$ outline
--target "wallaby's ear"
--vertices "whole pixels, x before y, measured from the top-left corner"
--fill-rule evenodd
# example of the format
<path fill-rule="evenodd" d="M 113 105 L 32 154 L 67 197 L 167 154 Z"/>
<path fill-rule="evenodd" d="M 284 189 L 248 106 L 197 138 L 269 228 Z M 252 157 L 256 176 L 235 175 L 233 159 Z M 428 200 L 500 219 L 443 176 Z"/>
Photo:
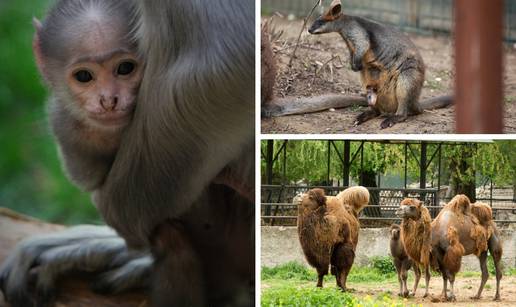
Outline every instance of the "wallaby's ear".
<path fill-rule="evenodd" d="M 40 72 L 45 79 L 46 80 L 48 80 L 45 68 L 45 62 L 46 62 L 43 55 L 41 51 L 40 37 L 40 33 L 42 28 L 42 24 L 37 18 L 33 18 L 33 25 L 35 29 L 35 34 L 34 34 L 32 46 L 36 64 Z"/>
<path fill-rule="evenodd" d="M 334 0 L 331 4 L 329 9 L 325 15 L 323 17 L 324 20 L 327 21 L 332 21 L 338 19 L 342 14 L 342 10 L 341 1 L 339 0 Z"/>

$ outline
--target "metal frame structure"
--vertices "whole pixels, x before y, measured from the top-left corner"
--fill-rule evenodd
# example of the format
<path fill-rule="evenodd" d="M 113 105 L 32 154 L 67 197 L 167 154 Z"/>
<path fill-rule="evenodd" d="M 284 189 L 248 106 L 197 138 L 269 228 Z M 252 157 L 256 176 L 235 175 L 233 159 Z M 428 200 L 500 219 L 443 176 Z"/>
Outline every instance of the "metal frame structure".
<path fill-rule="evenodd" d="M 377 211 L 376 215 L 368 212 L 367 216 L 361 216 L 361 220 L 376 221 L 398 221 L 399 219 L 390 214 L 397 205 L 385 205 L 392 199 L 401 200 L 400 196 L 389 195 L 385 196 L 387 192 L 400 192 L 403 197 L 417 197 L 424 200 L 434 218 L 442 207 L 440 198 L 442 154 L 442 146 L 470 146 L 477 143 L 470 142 L 420 141 L 345 140 L 328 140 L 326 183 L 330 183 L 331 157 L 332 151 L 335 151 L 342 166 L 342 184 L 338 186 L 318 186 L 326 190 L 330 195 L 335 194 L 350 185 L 349 177 L 351 165 L 359 161 L 361 170 L 363 168 L 364 158 L 364 147 L 366 143 L 400 144 L 404 146 L 404 187 L 396 189 L 378 187 L 372 188 L 368 187 L 371 193 L 382 194 L 381 198 L 383 204 L 376 208 L 367 207 Z M 263 179 L 262 192 L 262 221 L 267 224 L 274 225 L 279 220 L 294 220 L 298 217 L 290 211 L 291 215 L 277 214 L 286 210 L 295 208 L 295 206 L 284 200 L 291 200 L 292 196 L 317 186 L 302 186 L 291 185 L 286 182 L 287 166 L 287 148 L 288 140 L 281 141 L 279 148 L 274 150 L 274 140 L 266 140 L 267 144 L 265 152 L 261 153 L 266 165 Z M 415 159 L 419 166 L 419 189 L 408 188 L 408 159 Z M 493 201 L 501 202 L 510 201 L 514 203 L 514 199 L 493 199 L 493 183 L 491 179 L 490 198 L 477 198 L 477 201 L 489 202 L 494 211 L 511 211 L 516 213 L 516 206 L 493 206 Z M 432 162 L 437 163 L 437 188 L 427 188 L 427 172 Z M 282 184 L 273 186 L 273 164 L 277 162 L 281 154 L 282 158 Z M 356 150 L 352 151 L 351 142 L 359 142 L 360 144 Z M 501 223 L 515 223 L 516 221 L 496 220 Z M 343 142 L 341 151 L 338 146 L 338 142 Z M 420 150 L 418 155 L 414 147 L 419 146 Z M 435 149 L 431 150 L 428 145 L 436 145 Z M 362 177 L 358 183 L 362 185 Z"/>

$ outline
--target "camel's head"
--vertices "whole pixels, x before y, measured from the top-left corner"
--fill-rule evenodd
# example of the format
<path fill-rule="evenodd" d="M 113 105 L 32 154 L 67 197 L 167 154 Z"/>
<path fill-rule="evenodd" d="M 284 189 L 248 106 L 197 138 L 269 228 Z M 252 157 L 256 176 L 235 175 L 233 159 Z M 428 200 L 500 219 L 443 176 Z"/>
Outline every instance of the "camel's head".
<path fill-rule="evenodd" d="M 355 187 L 350 187 L 339 193 L 336 197 L 346 205 L 350 206 L 352 208 L 356 215 L 366 206 L 368 205 L 369 201 L 370 195 L 366 187 L 360 186 L 353 186 Z"/>
<path fill-rule="evenodd" d="M 412 219 L 416 220 L 420 218 L 423 204 L 423 202 L 419 201 L 420 200 L 410 198 L 406 198 L 401 202 L 400 207 L 396 210 L 395 214 L 399 217 L 403 219 Z"/>
<path fill-rule="evenodd" d="M 392 224 L 390 228 L 390 238 L 393 240 L 398 240 L 400 236 L 400 226 L 396 224 Z"/>
<path fill-rule="evenodd" d="M 293 199 L 295 204 L 297 199 L 297 205 L 305 209 L 314 210 L 326 204 L 326 197 L 323 189 L 315 188 L 317 189 L 312 189 L 307 192 L 308 193 L 302 194 L 301 196 L 297 196 Z"/>

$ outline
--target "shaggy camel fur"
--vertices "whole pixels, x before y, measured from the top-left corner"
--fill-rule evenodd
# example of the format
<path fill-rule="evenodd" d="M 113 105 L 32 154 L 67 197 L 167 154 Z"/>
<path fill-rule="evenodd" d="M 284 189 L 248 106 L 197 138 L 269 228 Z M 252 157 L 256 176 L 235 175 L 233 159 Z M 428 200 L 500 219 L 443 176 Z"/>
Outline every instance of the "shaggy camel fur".
<path fill-rule="evenodd" d="M 432 266 L 442 274 L 443 280 L 443 288 L 441 296 L 442 300 L 455 300 L 454 289 L 454 282 L 456 273 L 460 270 L 462 256 L 475 254 L 479 259 L 482 275 L 481 283 L 477 295 L 472 298 L 479 299 L 485 284 L 489 276 L 487 268 L 487 253 L 490 239 L 493 238 L 492 242 L 493 252 L 501 255 L 501 245 L 497 236 L 493 237 L 493 232 L 492 214 L 485 204 L 477 204 L 472 206 L 468 197 L 462 194 L 454 197 L 441 211 L 432 224 Z M 450 283 L 450 294 L 448 297 L 447 288 L 448 280 Z M 495 299 L 499 299 L 499 294 L 498 290 Z M 481 218 L 485 225 L 480 222 L 479 217 Z"/>
<path fill-rule="evenodd" d="M 424 297 L 428 296 L 429 292 L 430 270 L 431 233 L 431 217 L 428 210 L 420 200 L 407 198 L 401 202 L 400 207 L 395 214 L 402 218 L 401 229 L 401 240 L 406 252 L 410 259 L 414 261 L 414 266 L 424 267 L 425 271 L 425 280 L 426 288 Z M 417 282 L 414 287 L 413 296 L 417 289 Z"/>
<path fill-rule="evenodd" d="M 415 294 L 421 275 L 420 267 L 413 262 L 408 256 L 403 245 L 401 238 L 401 229 L 399 225 L 393 224 L 390 228 L 390 249 L 394 264 L 397 272 L 400 289 L 398 295 L 404 297 L 408 297 L 409 293 L 407 285 L 408 270 L 413 267 L 415 275 L 415 280 L 413 290 L 413 294 Z"/>
<path fill-rule="evenodd" d="M 298 234 L 303 251 L 309 264 L 317 269 L 318 277 L 317 287 L 323 287 L 323 277 L 328 273 L 328 269 L 331 264 L 331 272 L 336 278 L 337 286 L 345 291 L 347 278 L 355 257 L 355 249 L 358 242 L 359 225 L 358 214 L 369 203 L 369 193 L 365 187 L 353 187 L 347 189 L 335 196 L 325 196 L 323 189 L 313 189 L 302 195 L 298 205 Z"/>

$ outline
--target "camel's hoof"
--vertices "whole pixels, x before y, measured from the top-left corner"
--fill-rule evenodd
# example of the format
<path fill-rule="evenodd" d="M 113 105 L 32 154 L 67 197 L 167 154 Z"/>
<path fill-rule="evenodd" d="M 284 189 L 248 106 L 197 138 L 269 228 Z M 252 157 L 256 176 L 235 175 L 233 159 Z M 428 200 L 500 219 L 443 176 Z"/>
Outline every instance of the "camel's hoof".
<path fill-rule="evenodd" d="M 448 297 L 448 301 L 451 302 L 455 302 L 456 300 L 456 299 L 455 295 L 452 295 Z"/>
<path fill-rule="evenodd" d="M 403 293 L 403 297 L 407 298 L 408 296 L 409 298 L 409 292 L 408 291 Z"/>
<path fill-rule="evenodd" d="M 423 298 L 425 298 L 429 296 L 428 292 L 427 294 L 426 292 L 423 296 Z"/>
<path fill-rule="evenodd" d="M 498 295 L 496 295 L 493 300 L 494 301 L 501 301 L 501 297 Z"/>
<path fill-rule="evenodd" d="M 473 296 L 471 296 L 470 299 L 475 300 L 479 300 L 481 297 L 477 295 Z"/>

